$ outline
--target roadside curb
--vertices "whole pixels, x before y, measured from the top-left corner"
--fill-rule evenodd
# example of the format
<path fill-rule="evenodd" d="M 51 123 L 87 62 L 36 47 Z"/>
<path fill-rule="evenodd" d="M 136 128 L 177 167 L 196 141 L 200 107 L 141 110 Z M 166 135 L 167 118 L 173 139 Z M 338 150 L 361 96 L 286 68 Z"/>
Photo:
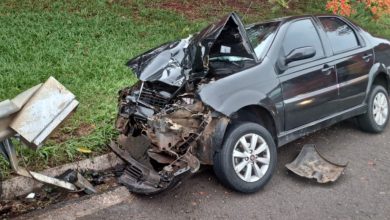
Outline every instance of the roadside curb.
<path fill-rule="evenodd" d="M 124 163 L 123 160 L 118 157 L 113 153 L 109 153 L 107 154 L 92 158 L 52 168 L 39 172 L 52 177 L 57 176 L 63 173 L 69 169 L 74 169 L 79 170 L 90 169 L 99 171 L 102 170 L 106 170 L 116 166 Z M 21 176 L 18 176 L 13 178 L 6 180 L 2 182 L 2 192 L 1 199 L 12 199 L 18 196 L 24 195 L 34 190 L 43 186 L 43 184 L 33 179 Z"/>
<path fill-rule="evenodd" d="M 85 216 L 90 215 L 98 211 L 112 206 L 124 202 L 130 202 L 134 199 L 134 195 L 130 193 L 126 187 L 122 186 L 110 191 L 105 192 L 101 194 L 87 196 L 81 198 L 77 200 L 73 200 L 65 203 L 60 203 L 39 211 L 20 216 L 14 219 L 35 219 L 39 220 L 44 219 L 58 219 L 71 220 L 79 218 Z"/>

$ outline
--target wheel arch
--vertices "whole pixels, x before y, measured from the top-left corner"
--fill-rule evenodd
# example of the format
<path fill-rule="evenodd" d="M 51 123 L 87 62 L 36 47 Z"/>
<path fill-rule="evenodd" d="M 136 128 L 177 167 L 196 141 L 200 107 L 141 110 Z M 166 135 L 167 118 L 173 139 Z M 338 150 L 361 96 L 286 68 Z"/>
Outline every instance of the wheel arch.
<path fill-rule="evenodd" d="M 231 120 L 226 130 L 227 132 L 233 123 L 246 122 L 251 122 L 259 124 L 266 128 L 269 131 L 273 138 L 275 142 L 276 146 L 278 146 L 278 141 L 277 137 L 278 133 L 278 129 L 276 121 L 274 116 L 270 110 L 265 107 L 261 105 L 248 105 L 241 108 L 235 112 L 231 114 L 230 118 Z"/>
<path fill-rule="evenodd" d="M 372 84 L 375 85 L 381 85 L 385 88 L 388 93 L 389 93 L 390 89 L 389 82 L 389 75 L 382 71 L 378 73 L 375 77 Z"/>
<path fill-rule="evenodd" d="M 388 93 L 390 92 L 390 74 L 384 64 L 377 63 L 373 65 L 369 74 L 369 80 L 367 89 L 366 94 L 366 101 L 367 99 L 369 94 L 374 84 L 375 85 L 381 85 L 385 88 Z"/>

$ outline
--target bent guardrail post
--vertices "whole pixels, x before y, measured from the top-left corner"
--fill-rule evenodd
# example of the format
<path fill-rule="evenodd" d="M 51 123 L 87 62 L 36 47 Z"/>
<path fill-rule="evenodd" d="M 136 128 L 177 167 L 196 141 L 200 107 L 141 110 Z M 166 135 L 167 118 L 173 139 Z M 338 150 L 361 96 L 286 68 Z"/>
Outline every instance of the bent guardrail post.
<path fill-rule="evenodd" d="M 40 84 L 31 88 L 20 94 L 13 99 L 0 102 L 0 150 L 9 162 L 13 170 L 19 175 L 31 178 L 41 182 L 53 185 L 73 191 L 80 189 L 88 191 L 87 193 L 92 193 L 96 192 L 81 175 L 77 173 L 78 178 L 71 182 L 52 177 L 47 176 L 36 172 L 30 171 L 23 167 L 19 166 L 15 149 L 10 138 L 16 135 L 20 138 L 21 142 L 30 147 L 37 149 L 42 146 L 44 142 L 49 136 L 77 107 L 79 103 L 76 99 L 74 94 L 68 90 L 54 78 L 50 77 L 44 84 Z"/>

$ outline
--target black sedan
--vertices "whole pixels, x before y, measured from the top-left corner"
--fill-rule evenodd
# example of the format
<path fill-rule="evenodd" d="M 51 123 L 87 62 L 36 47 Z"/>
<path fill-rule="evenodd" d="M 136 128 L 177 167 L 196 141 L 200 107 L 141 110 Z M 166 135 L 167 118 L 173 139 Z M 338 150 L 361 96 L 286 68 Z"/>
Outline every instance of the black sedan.
<path fill-rule="evenodd" d="M 257 191 L 269 181 L 276 167 L 278 147 L 317 130 L 354 116 L 362 130 L 375 133 L 382 132 L 388 123 L 389 115 L 389 104 L 390 44 L 388 40 L 374 37 L 345 18 L 333 15 L 303 16 L 288 17 L 244 26 L 238 16 L 233 13 L 188 38 L 162 45 L 130 60 L 127 64 L 139 79 L 138 83 L 120 91 L 118 116 L 116 126 L 121 134 L 116 142 L 111 143 L 111 148 L 129 163 L 119 180 L 132 191 L 145 194 L 156 193 L 174 186 L 180 179 L 199 170 L 200 165 L 213 165 L 216 175 L 225 185 L 238 191 L 248 193 Z"/>

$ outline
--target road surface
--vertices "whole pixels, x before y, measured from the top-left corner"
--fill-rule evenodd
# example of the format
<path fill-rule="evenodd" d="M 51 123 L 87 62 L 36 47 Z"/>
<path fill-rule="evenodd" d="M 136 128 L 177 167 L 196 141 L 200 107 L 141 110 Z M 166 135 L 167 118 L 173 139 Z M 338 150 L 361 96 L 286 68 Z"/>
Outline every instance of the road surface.
<path fill-rule="evenodd" d="M 258 193 L 246 195 L 231 191 L 220 184 L 213 173 L 212 169 L 206 167 L 204 171 L 188 179 L 172 191 L 151 197 L 139 196 L 111 207 L 81 218 L 85 220 L 108 219 L 156 219 L 160 220 L 167 219 L 319 219 L 390 219 L 390 129 L 379 135 L 367 134 L 357 129 L 352 122 L 346 121 L 293 142 L 283 147 L 278 150 L 278 164 L 277 171 L 269 183 Z M 344 174 L 335 183 L 327 184 L 319 184 L 314 181 L 298 177 L 285 168 L 285 164 L 291 162 L 297 155 L 304 144 L 316 144 L 320 152 L 333 161 L 342 163 L 349 162 Z"/>

